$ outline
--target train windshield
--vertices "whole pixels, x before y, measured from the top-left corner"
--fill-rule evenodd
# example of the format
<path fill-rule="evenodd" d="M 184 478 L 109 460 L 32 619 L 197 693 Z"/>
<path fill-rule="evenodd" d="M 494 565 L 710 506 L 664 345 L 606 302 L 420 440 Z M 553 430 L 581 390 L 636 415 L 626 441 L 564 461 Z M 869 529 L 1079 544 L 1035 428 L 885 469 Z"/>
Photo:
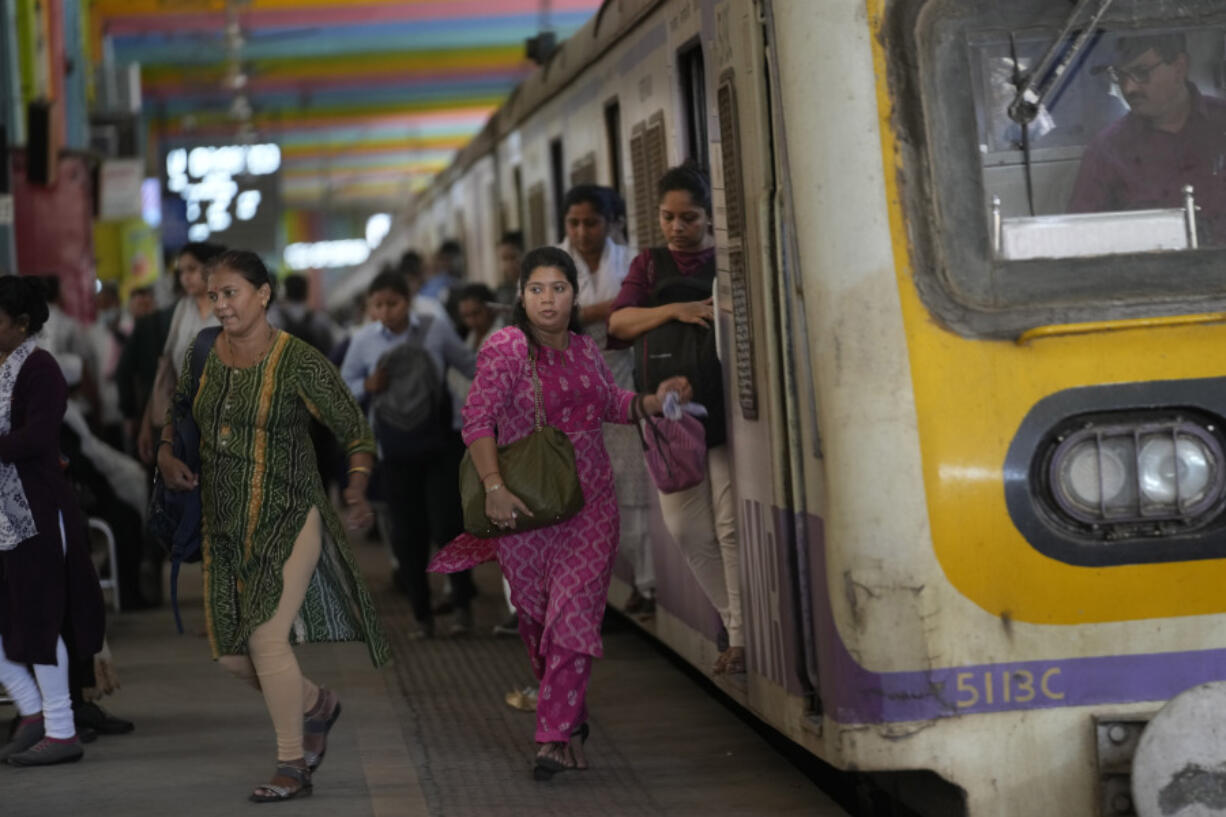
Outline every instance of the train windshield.
<path fill-rule="evenodd" d="M 929 280 L 920 288 L 930 309 L 948 326 L 969 336 L 1015 337 L 1038 326 L 1132 317 L 1226 311 L 1226 90 L 1226 4 L 1219 0 L 1180 0 L 1179 4 L 1122 2 L 1089 4 L 1104 13 L 1092 27 L 1082 16 L 1088 3 L 1065 0 L 931 0 L 920 6 L 898 4 L 916 23 L 896 26 L 895 93 L 896 117 L 904 169 L 902 202 L 913 225 L 919 274 Z"/>
<path fill-rule="evenodd" d="M 983 210 L 992 252 L 1002 260 L 1084 256 L 1226 247 L 1226 28 L 1176 29 L 1151 28 L 1118 33 L 1099 32 L 1091 36 L 1049 98 L 1026 116 L 1010 115 L 1022 78 L 1037 65 L 1052 44 L 1052 33 L 974 33 L 968 37 L 984 193 Z"/>

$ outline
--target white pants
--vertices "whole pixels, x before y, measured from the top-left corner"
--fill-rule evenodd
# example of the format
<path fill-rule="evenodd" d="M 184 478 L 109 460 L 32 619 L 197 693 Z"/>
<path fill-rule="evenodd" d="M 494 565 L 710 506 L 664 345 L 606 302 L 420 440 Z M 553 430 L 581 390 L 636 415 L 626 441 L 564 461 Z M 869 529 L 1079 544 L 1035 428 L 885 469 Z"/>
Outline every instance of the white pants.
<path fill-rule="evenodd" d="M 25 664 L 17 664 L 0 655 L 0 681 L 14 701 L 19 715 L 27 717 L 43 713 L 45 735 L 53 738 L 68 739 L 76 735 L 69 686 L 68 657 L 65 643 L 62 637 L 57 640 L 55 665 L 36 664 L 32 674 Z M 0 654 L 4 648 L 0 640 Z"/>
<path fill-rule="evenodd" d="M 739 549 L 736 528 L 736 515 L 731 483 L 730 465 L 726 445 L 708 450 L 707 476 L 701 484 L 687 490 L 659 496 L 665 526 L 680 548 L 704 593 L 719 613 L 728 632 L 730 647 L 744 647 L 739 568 Z"/>

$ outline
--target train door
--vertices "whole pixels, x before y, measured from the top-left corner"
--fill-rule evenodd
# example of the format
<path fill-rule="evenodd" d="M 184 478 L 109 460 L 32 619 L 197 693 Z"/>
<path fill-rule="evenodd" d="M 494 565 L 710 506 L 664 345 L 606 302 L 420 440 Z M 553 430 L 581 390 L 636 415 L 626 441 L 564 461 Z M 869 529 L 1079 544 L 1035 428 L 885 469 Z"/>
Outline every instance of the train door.
<path fill-rule="evenodd" d="M 805 614 L 807 590 L 798 580 L 797 523 L 798 464 L 795 452 L 801 418 L 794 399 L 789 399 L 788 379 L 798 375 L 792 324 L 787 317 L 792 295 L 782 287 L 777 259 L 774 155 L 762 29 L 752 3 L 731 1 L 715 7 L 714 36 L 708 55 L 712 70 L 718 127 L 711 148 L 719 254 L 717 297 L 721 358 L 725 374 L 739 520 L 743 607 L 745 612 L 749 705 L 774 723 L 793 722 L 820 709 L 816 694 L 814 644 Z"/>

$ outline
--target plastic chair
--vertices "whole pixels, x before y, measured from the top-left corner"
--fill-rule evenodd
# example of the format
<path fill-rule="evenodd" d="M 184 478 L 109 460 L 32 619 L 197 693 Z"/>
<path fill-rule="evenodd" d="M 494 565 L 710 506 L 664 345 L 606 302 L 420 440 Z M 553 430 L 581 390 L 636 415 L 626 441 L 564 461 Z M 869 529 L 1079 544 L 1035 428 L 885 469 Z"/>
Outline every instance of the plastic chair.
<path fill-rule="evenodd" d="M 106 542 L 109 567 L 107 578 L 100 578 L 99 584 L 102 589 L 111 591 L 112 603 L 116 612 L 121 610 L 120 589 L 117 575 L 118 565 L 115 538 L 110 525 L 98 517 L 89 517 L 88 522 L 91 535 L 91 553 L 94 545 L 94 534 L 98 534 Z"/>

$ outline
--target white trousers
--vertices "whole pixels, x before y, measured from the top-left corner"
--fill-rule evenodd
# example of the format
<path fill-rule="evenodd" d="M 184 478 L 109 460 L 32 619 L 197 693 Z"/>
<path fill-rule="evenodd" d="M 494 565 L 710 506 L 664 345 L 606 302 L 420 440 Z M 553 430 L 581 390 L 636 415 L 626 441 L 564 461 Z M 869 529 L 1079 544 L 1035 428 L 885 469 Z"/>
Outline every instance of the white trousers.
<path fill-rule="evenodd" d="M 18 712 L 23 718 L 43 713 L 45 735 L 53 738 L 68 739 L 76 735 L 69 686 L 68 657 L 65 643 L 62 637 L 57 640 L 55 665 L 35 664 L 33 674 L 26 665 L 15 663 L 2 656 L 3 644 L 0 639 L 0 681 L 14 701 Z"/>
<path fill-rule="evenodd" d="M 728 632 L 730 647 L 744 647 L 736 514 L 731 484 L 730 464 L 726 445 L 708 450 L 707 476 L 702 483 L 684 491 L 658 495 L 666 528 L 683 553 L 691 570 L 708 599 L 719 613 Z"/>

